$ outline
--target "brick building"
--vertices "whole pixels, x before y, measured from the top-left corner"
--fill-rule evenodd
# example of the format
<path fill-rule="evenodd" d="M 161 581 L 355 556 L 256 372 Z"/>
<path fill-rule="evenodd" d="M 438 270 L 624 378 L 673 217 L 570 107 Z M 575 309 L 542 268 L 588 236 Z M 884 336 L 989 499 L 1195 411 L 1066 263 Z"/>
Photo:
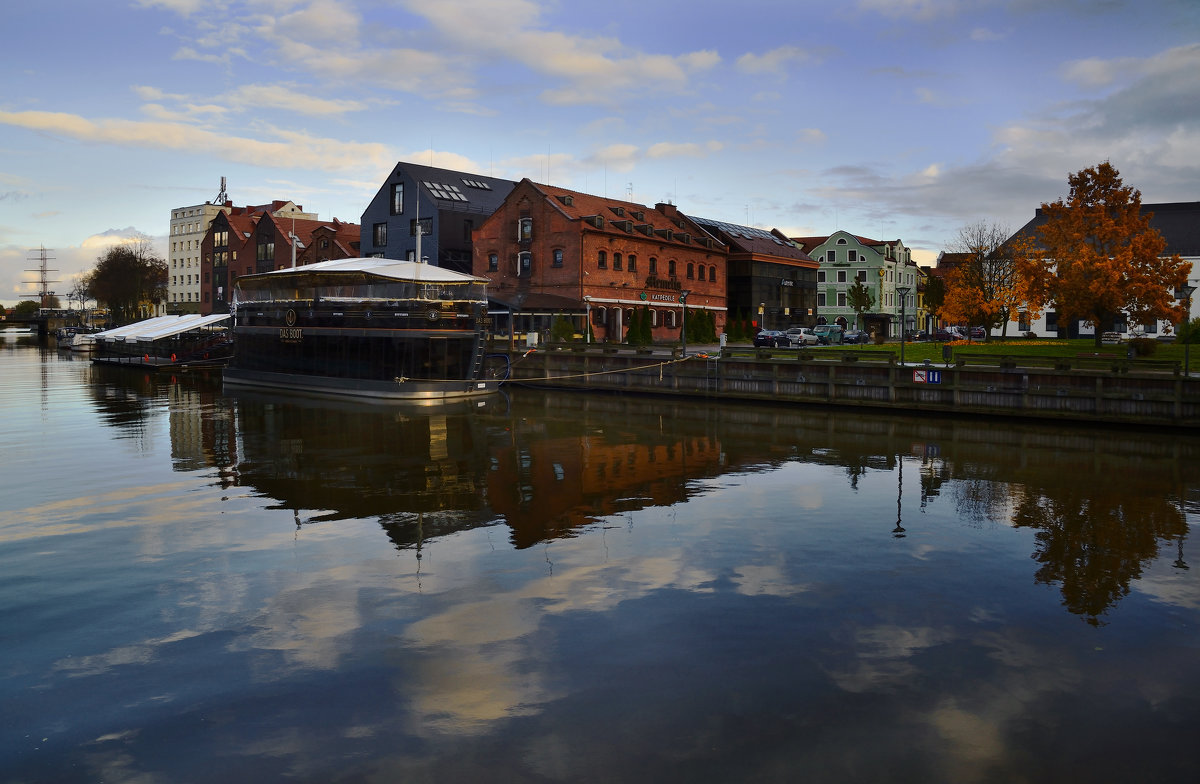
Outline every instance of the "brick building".
<path fill-rule="evenodd" d="M 523 179 L 474 234 L 473 274 L 487 278 L 498 333 L 546 332 L 559 315 L 571 318 L 580 334 L 589 315 L 595 340 L 621 342 L 636 309 L 648 308 L 655 342 L 668 342 L 679 339 L 685 291 L 687 308 L 712 312 L 718 333 L 725 327 L 726 247 L 671 204 L 660 203 L 654 207 L 576 192 Z"/>
<path fill-rule="evenodd" d="M 230 307 L 229 297 L 233 281 L 240 275 L 260 273 L 292 266 L 294 249 L 296 265 L 336 259 L 357 257 L 360 236 L 358 224 L 345 223 L 335 218 L 331 221 L 296 219 L 286 214 L 278 215 L 263 208 L 235 208 L 228 212 L 218 213 L 201 243 L 202 267 L 201 314 L 225 311 Z"/>

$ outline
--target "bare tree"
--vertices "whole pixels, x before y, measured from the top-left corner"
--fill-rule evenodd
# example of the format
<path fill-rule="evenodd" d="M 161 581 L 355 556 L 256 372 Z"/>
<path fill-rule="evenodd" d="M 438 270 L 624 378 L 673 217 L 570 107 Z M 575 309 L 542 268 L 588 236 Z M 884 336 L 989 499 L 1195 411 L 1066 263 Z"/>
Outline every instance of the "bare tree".
<path fill-rule="evenodd" d="M 1005 226 L 981 221 L 961 228 L 957 237 L 950 245 L 952 251 L 966 256 L 966 260 L 947 275 L 945 293 L 941 313 L 943 318 L 988 328 L 1001 327 L 1004 337 L 1013 310 L 1020 305 L 1015 261 L 1006 244 L 1012 232 Z"/>

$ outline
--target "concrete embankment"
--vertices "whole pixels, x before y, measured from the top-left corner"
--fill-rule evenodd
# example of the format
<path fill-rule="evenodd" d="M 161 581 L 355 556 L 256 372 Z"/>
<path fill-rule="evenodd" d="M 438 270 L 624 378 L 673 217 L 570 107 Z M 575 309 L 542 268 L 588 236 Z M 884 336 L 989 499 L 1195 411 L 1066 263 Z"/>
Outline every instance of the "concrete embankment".
<path fill-rule="evenodd" d="M 630 347 L 564 345 L 512 353 L 512 382 L 548 387 L 680 396 L 716 400 L 752 400 L 851 407 L 868 407 L 925 413 L 963 414 L 1200 429 L 1200 377 L 1184 377 L 1172 363 L 1146 363 L 1101 357 L 1055 360 L 1033 357 L 973 357 L 953 363 L 899 365 L 890 351 L 844 351 L 834 348 L 778 352 L 745 349 L 691 353 L 686 357 Z"/>

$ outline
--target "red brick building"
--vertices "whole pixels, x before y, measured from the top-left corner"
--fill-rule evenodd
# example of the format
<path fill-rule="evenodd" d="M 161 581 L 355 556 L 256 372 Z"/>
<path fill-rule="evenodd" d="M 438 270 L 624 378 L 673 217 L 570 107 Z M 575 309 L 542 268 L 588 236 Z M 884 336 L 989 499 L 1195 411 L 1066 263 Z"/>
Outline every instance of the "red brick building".
<path fill-rule="evenodd" d="M 218 214 L 214 219 L 201 244 L 202 299 L 200 313 L 205 314 L 227 310 L 233 281 L 239 276 L 281 269 L 292 265 L 293 242 L 291 236 L 295 235 L 295 262 L 297 266 L 327 260 L 357 257 L 360 237 L 359 225 L 338 221 L 319 221 L 272 215 L 268 208 L 234 208 L 231 212 Z"/>
<path fill-rule="evenodd" d="M 489 292 L 498 332 L 547 332 L 556 317 L 569 316 L 580 333 L 588 313 L 596 341 L 622 341 L 636 309 L 649 308 L 654 340 L 665 343 L 679 339 L 684 291 L 688 310 L 711 311 L 718 333 L 724 330 L 726 306 L 726 247 L 672 205 L 659 203 L 654 208 L 535 183 L 524 178 L 499 207 L 473 234 L 473 274 L 490 279 Z"/>

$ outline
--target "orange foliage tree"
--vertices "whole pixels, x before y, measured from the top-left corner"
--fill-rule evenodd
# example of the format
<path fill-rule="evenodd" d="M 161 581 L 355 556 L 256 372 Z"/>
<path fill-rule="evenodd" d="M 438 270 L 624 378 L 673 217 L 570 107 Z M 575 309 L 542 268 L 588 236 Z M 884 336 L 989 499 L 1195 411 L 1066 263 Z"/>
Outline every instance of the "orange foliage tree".
<path fill-rule="evenodd" d="M 1173 290 L 1186 283 L 1189 265 L 1177 255 L 1164 258 L 1165 239 L 1148 224 L 1153 214 L 1141 212 L 1141 192 L 1125 185 L 1116 169 L 1108 161 L 1069 176 L 1070 197 L 1041 207 L 1048 221 L 1037 229 L 1037 238 L 1024 237 L 1016 255 L 1019 291 L 1033 319 L 1052 303 L 1057 311 L 1060 325 L 1066 326 L 1080 319 L 1095 326 L 1095 344 L 1100 345 L 1101 335 L 1122 313 L 1131 323 L 1140 324 L 1165 319 L 1175 323 L 1184 317 L 1184 308 L 1174 304 Z"/>
<path fill-rule="evenodd" d="M 1011 312 L 1022 303 L 1021 292 L 1017 285 L 1016 264 L 1007 243 L 1010 233 L 1007 228 L 994 224 L 989 225 L 981 221 L 961 229 L 952 247 L 967 258 L 946 275 L 944 300 L 938 314 L 947 321 L 988 328 L 1001 327 L 1006 331 Z"/>

